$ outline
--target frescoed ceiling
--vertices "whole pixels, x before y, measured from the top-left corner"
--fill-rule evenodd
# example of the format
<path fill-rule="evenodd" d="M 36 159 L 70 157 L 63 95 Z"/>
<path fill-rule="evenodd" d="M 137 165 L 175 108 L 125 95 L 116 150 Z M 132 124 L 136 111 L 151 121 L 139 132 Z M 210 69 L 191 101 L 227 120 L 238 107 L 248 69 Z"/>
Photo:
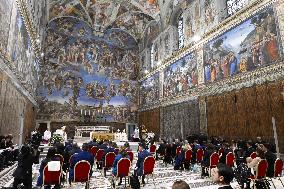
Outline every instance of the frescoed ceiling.
<path fill-rule="evenodd" d="M 158 4 L 156 0 L 51 0 L 50 3 L 49 20 L 55 19 L 59 17 L 72 17 L 77 18 L 85 22 L 89 25 L 96 31 L 104 32 L 106 29 L 113 28 L 119 28 L 127 31 L 134 36 L 136 40 L 140 37 L 148 22 L 152 20 L 159 14 L 160 10 Z"/>

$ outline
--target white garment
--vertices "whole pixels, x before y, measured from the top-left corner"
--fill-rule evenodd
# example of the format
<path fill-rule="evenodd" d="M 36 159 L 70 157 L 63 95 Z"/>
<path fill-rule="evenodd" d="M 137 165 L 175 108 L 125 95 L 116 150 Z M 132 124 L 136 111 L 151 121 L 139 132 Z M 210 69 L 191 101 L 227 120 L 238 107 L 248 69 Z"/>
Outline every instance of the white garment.
<path fill-rule="evenodd" d="M 44 132 L 43 140 L 44 139 L 45 140 L 49 140 L 51 137 L 51 132 L 47 130 Z"/>

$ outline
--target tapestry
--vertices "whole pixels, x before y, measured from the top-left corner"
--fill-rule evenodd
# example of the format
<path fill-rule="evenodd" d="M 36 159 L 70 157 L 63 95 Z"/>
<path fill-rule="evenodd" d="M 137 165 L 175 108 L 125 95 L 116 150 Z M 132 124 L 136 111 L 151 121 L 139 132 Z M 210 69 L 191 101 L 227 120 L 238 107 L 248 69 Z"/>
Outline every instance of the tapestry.
<path fill-rule="evenodd" d="M 213 82 L 237 75 L 237 74 L 247 72 L 276 62 L 280 58 L 279 53 L 279 46 L 277 30 L 276 28 L 274 12 L 271 6 L 260 11 L 240 24 L 204 45 L 204 68 L 205 82 Z"/>
<path fill-rule="evenodd" d="M 187 136 L 185 135 L 195 134 L 199 133 L 200 129 L 199 124 L 199 105 L 198 100 L 195 100 L 191 101 L 185 102 L 178 104 L 170 105 L 163 108 L 163 131 L 165 139 L 169 141 L 176 139 L 184 138 Z"/>

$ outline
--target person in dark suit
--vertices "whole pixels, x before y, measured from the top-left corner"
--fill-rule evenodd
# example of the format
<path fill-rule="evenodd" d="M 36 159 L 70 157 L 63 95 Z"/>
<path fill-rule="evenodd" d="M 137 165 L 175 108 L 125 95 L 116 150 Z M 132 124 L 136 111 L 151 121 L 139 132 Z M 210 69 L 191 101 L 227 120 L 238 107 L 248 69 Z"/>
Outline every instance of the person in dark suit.
<path fill-rule="evenodd" d="M 212 154 L 213 154 L 215 150 L 215 146 L 211 143 L 209 143 L 205 152 L 204 151 L 204 156 L 202 162 L 201 160 L 202 172 L 201 176 L 203 177 L 205 176 L 209 176 L 209 174 L 205 172 L 205 168 L 208 167 L 209 167 L 210 163 L 210 158 Z"/>
<path fill-rule="evenodd" d="M 146 145 L 143 143 L 139 143 L 139 147 L 138 150 L 139 148 L 138 159 L 136 165 L 135 172 L 133 173 L 137 176 L 142 176 L 142 184 L 145 184 L 145 180 L 144 182 L 145 176 L 143 174 L 143 164 L 146 157 L 151 156 L 151 153 L 146 150 Z"/>
<path fill-rule="evenodd" d="M 99 149 L 104 149 L 105 151 L 108 147 L 108 141 L 106 140 L 103 142 L 104 143 L 98 146 Z"/>
<path fill-rule="evenodd" d="M 233 179 L 234 178 L 234 174 L 232 168 L 224 164 L 220 163 L 219 163 L 216 168 L 215 167 L 212 171 L 212 176 L 213 182 L 214 182 L 221 186 L 217 189 L 233 189 L 230 184 L 230 183 Z"/>
<path fill-rule="evenodd" d="M 250 157 L 251 154 L 256 151 L 254 147 L 253 149 L 253 143 L 250 139 L 249 142 L 248 140 L 246 144 L 247 148 L 244 154 L 243 159 L 245 163 L 247 157 Z"/>
<path fill-rule="evenodd" d="M 231 150 L 230 147 L 229 143 L 224 143 L 222 147 L 223 147 L 224 151 L 221 156 L 219 162 L 220 163 L 226 164 L 226 157 L 229 152 L 232 152 L 232 148 Z"/>
<path fill-rule="evenodd" d="M 273 177 L 274 175 L 274 164 L 276 159 L 277 159 L 276 155 L 269 150 L 268 147 L 269 144 L 265 145 L 266 144 L 260 144 L 259 147 L 264 151 L 265 155 L 265 159 L 267 160 L 268 164 L 268 166 L 266 174 L 267 177 Z"/>
<path fill-rule="evenodd" d="M 95 137 L 94 139 L 93 137 L 93 140 L 89 142 L 89 147 L 92 148 L 94 146 L 98 146 L 98 144 Z"/>
<path fill-rule="evenodd" d="M 74 167 L 76 163 L 82 160 L 85 160 L 89 162 L 91 166 L 90 175 L 91 177 L 92 173 L 92 169 L 94 161 L 94 158 L 92 154 L 90 152 L 89 154 L 88 148 L 89 150 L 89 145 L 86 143 L 85 142 L 82 146 L 82 152 L 79 153 L 74 155 L 70 163 L 70 169 L 69 178 L 69 182 L 71 182 L 74 178 Z"/>
<path fill-rule="evenodd" d="M 20 151 L 20 153 L 18 159 L 18 164 L 16 169 L 13 174 L 14 180 L 12 189 L 17 189 L 17 186 L 22 183 L 23 183 L 24 187 L 24 189 L 28 189 L 32 188 L 32 166 L 34 162 L 35 158 L 32 154 L 29 146 L 23 145 Z"/>

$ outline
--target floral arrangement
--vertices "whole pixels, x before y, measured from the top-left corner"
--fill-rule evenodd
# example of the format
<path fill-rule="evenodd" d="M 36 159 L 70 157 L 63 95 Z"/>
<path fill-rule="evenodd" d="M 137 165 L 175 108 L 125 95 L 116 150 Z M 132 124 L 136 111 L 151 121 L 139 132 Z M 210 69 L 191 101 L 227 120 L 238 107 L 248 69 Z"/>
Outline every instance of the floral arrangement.
<path fill-rule="evenodd" d="M 57 134 L 53 134 L 53 135 L 50 139 L 50 145 L 53 145 L 55 143 L 63 143 L 64 141 L 64 140 L 61 135 Z"/>

